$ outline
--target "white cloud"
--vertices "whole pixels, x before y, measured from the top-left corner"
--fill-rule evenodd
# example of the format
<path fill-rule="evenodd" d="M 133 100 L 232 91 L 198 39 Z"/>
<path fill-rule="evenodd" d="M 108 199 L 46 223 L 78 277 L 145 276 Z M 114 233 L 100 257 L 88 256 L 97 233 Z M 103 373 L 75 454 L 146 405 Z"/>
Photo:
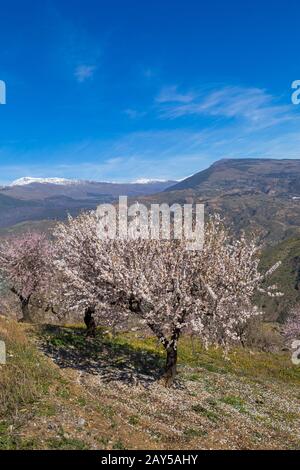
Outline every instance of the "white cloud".
<path fill-rule="evenodd" d="M 278 130 L 278 126 L 268 129 L 262 129 L 254 131 L 238 124 L 225 125 L 221 127 L 213 127 L 197 131 L 176 129 L 161 131 L 149 131 L 128 133 L 114 140 L 82 142 L 63 146 L 59 149 L 39 149 L 35 155 L 29 155 L 34 161 L 46 162 L 41 164 L 5 165 L 0 165 L 1 182 L 8 182 L 26 175 L 41 177 L 58 177 L 74 179 L 85 179 L 103 181 L 130 181 L 142 178 L 159 179 L 180 179 L 208 167 L 213 162 L 222 158 L 300 158 L 300 140 L 299 123 L 295 123 L 292 129 L 288 126 L 284 129 Z M 11 161 L 23 161 L 28 158 L 28 153 L 20 155 L 11 155 Z M 5 153 L 7 158 L 8 152 L 6 148 Z"/>
<path fill-rule="evenodd" d="M 165 115 L 168 119 L 188 115 L 204 116 L 210 119 L 195 119 L 191 128 L 177 128 L 172 121 L 170 128 L 162 130 L 150 129 L 140 132 L 125 133 L 113 139 L 91 140 L 75 142 L 57 147 L 15 152 L 13 143 L 8 143 L 0 149 L 1 161 L 11 162 L 12 166 L 0 164 L 1 181 L 10 181 L 26 175 L 46 177 L 57 177 L 121 181 L 131 181 L 142 177 L 154 179 L 179 179 L 208 167 L 213 161 L 223 158 L 263 157 L 268 158 L 300 158 L 300 122 L 299 109 L 292 105 L 283 105 L 273 96 L 258 88 L 224 87 L 205 94 L 200 91 L 191 102 L 161 102 L 157 104 L 160 113 Z M 134 119 L 139 111 L 129 107 L 125 112 Z M 25 164 L 18 166 L 12 162 L 44 162 L 39 165 Z"/>
<path fill-rule="evenodd" d="M 183 93 L 178 92 L 178 87 L 176 86 L 169 86 L 163 88 L 160 93 L 156 98 L 156 102 L 159 103 L 189 103 L 193 101 L 196 97 L 196 95 L 195 94 L 191 92 Z"/>
<path fill-rule="evenodd" d="M 223 118 L 241 120 L 256 128 L 270 127 L 282 122 L 294 119 L 295 115 L 291 105 L 284 105 L 279 103 L 273 96 L 269 94 L 263 89 L 232 86 L 228 86 L 212 91 L 207 94 L 201 93 L 196 94 L 188 93 L 181 95 L 176 100 L 176 89 L 172 100 L 172 93 L 169 94 L 165 92 L 160 95 L 160 99 L 155 100 L 160 104 L 159 110 L 161 118 L 175 119 L 183 116 L 194 115 L 198 115 Z"/>
<path fill-rule="evenodd" d="M 88 79 L 92 78 L 96 70 L 96 66 L 92 65 L 87 65 L 83 64 L 76 67 L 74 74 L 78 82 L 81 83 L 87 80 Z"/>

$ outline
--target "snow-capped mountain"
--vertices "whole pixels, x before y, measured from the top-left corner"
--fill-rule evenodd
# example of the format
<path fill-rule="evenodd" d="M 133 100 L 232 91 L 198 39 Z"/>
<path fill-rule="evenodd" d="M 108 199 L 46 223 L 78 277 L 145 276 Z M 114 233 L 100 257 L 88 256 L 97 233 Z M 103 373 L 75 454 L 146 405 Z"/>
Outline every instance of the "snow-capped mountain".
<path fill-rule="evenodd" d="M 90 184 L 90 183 L 111 184 L 118 184 L 122 185 L 127 184 L 133 184 L 131 185 L 138 184 L 143 185 L 154 184 L 167 183 L 171 181 L 172 185 L 176 183 L 176 181 L 169 180 L 163 179 L 154 179 L 142 178 L 129 182 L 129 183 L 113 181 L 103 181 L 99 182 L 95 181 L 89 181 L 72 179 L 60 178 L 57 177 L 49 178 L 27 177 L 23 177 L 10 183 L 9 187 L 30 185 L 35 183 L 42 184 L 67 185 Z"/>
<path fill-rule="evenodd" d="M 170 180 L 162 179 L 153 179 L 141 178 L 131 182 L 131 184 L 150 184 L 161 183 L 165 183 L 169 181 Z"/>
<path fill-rule="evenodd" d="M 24 221 L 53 220 L 64 219 L 68 214 L 76 215 L 83 210 L 94 210 L 100 203 L 114 203 L 118 201 L 119 196 L 127 196 L 135 200 L 142 196 L 148 196 L 165 190 L 176 183 L 175 181 L 156 181 L 145 179 L 134 182 L 105 182 L 69 179 L 61 178 L 37 178 L 28 176 L 16 180 L 9 185 L 0 188 L 0 228 L 7 227 Z"/>
<path fill-rule="evenodd" d="M 28 185 L 36 183 L 45 184 L 66 185 L 78 184 L 81 181 L 62 178 L 43 178 L 27 177 L 23 177 L 21 178 L 16 180 L 11 183 L 10 186 L 21 186 Z"/>

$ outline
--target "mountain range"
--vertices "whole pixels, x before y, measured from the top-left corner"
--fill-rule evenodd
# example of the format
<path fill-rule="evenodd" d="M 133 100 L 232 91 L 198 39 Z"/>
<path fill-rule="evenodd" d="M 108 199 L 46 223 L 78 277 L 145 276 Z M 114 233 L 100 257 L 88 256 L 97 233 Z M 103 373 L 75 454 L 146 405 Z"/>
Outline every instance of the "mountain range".
<path fill-rule="evenodd" d="M 282 241 L 293 236 L 298 236 L 300 229 L 300 160 L 254 159 L 242 158 L 244 159 L 224 159 L 216 162 L 208 168 L 193 175 L 179 182 L 142 180 L 131 183 L 119 183 L 70 180 L 59 178 L 22 178 L 5 187 L 0 188 L 0 228 L 7 227 L 26 220 L 60 219 L 66 216 L 66 213 L 77 214 L 80 210 L 91 209 L 104 202 L 115 202 L 120 195 L 126 195 L 132 199 L 147 203 L 205 203 L 206 212 L 218 212 L 222 214 L 235 231 L 245 230 L 254 232 L 269 244 Z"/>
<path fill-rule="evenodd" d="M 175 181 L 156 181 L 146 180 L 129 183 L 118 183 L 100 182 L 77 180 L 69 180 L 57 178 L 36 178 L 24 177 L 12 183 L 11 185 L 0 188 L 0 228 L 10 227 L 21 222 L 28 221 L 62 219 L 66 217 L 67 213 L 74 215 L 78 214 L 82 210 L 86 210 L 95 209 L 100 203 L 109 202 L 115 202 L 120 195 L 126 195 L 134 198 L 162 191 L 170 186 L 174 185 Z"/>
<path fill-rule="evenodd" d="M 242 159 L 226 159 L 218 161 L 205 170 L 201 171 L 190 177 L 166 189 L 161 193 L 140 198 L 145 203 L 201 203 L 205 204 L 206 212 L 220 212 L 236 232 L 243 230 L 254 232 L 261 238 L 271 244 L 299 234 L 300 228 L 300 160 L 254 159 Z"/>

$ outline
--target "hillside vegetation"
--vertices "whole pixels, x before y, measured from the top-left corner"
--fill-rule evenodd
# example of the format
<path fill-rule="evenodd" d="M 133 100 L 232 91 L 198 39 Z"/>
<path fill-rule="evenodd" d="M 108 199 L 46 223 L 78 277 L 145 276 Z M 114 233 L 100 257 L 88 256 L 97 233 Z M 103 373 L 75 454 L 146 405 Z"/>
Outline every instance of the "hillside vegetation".
<path fill-rule="evenodd" d="M 206 208 L 206 213 L 220 212 L 236 232 L 244 230 L 248 233 L 253 232 L 257 234 L 270 244 L 284 240 L 293 236 L 299 236 L 300 218 L 300 202 L 297 198 L 300 194 L 300 160 L 252 159 L 225 159 L 216 162 L 207 169 L 199 172 L 192 176 L 158 194 L 139 198 L 146 203 L 166 203 L 170 204 L 177 203 L 204 203 Z"/>
<path fill-rule="evenodd" d="M 258 297 L 258 304 L 265 313 L 265 317 L 269 320 L 278 320 L 284 322 L 293 306 L 300 302 L 300 238 L 291 238 L 271 247 L 268 247 L 263 253 L 261 261 L 261 268 L 262 270 L 276 261 L 282 261 L 281 265 L 275 272 L 273 278 L 279 289 L 284 294 L 282 297 L 272 298 L 265 296 Z"/>
<path fill-rule="evenodd" d="M 238 449 L 279 448 L 294 449 L 300 446 L 299 426 L 300 422 L 300 369 L 292 364 L 288 355 L 260 353 L 239 349 L 231 351 L 226 360 L 218 349 L 204 350 L 195 338 L 184 337 L 179 346 L 179 374 L 174 387 L 168 390 L 157 379 L 157 371 L 164 363 L 163 352 L 152 337 L 145 338 L 142 334 L 125 333 L 115 336 L 98 329 L 96 339 L 87 340 L 81 326 L 24 326 L 0 317 L 0 337 L 6 341 L 8 352 L 8 364 L 1 367 L 0 382 L 0 448 L 5 449 L 183 449 Z"/>

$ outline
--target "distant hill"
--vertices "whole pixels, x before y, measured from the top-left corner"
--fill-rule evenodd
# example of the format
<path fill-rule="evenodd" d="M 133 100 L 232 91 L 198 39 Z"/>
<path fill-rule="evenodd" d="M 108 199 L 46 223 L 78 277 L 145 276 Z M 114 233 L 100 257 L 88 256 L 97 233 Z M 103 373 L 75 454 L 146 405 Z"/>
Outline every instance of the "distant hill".
<path fill-rule="evenodd" d="M 250 159 L 225 159 L 217 162 L 207 169 L 196 174 L 168 188 L 163 192 L 153 196 L 140 198 L 142 202 L 149 203 L 204 203 L 206 208 L 206 213 L 213 212 L 220 212 L 235 231 L 245 230 L 254 232 L 269 243 L 281 241 L 292 236 L 297 236 L 300 232 L 300 160 Z"/>
<path fill-rule="evenodd" d="M 286 240 L 274 246 L 267 248 L 263 253 L 261 264 L 261 268 L 265 271 L 273 264 L 278 261 L 282 262 L 281 266 L 276 270 L 272 277 L 272 281 L 277 284 L 284 296 L 280 297 L 269 297 L 264 295 L 260 295 L 257 302 L 264 312 L 266 319 L 273 321 L 275 320 L 284 321 L 292 307 L 297 303 L 300 303 L 300 237 Z"/>
<path fill-rule="evenodd" d="M 24 200 L 44 200 L 50 197 L 68 197 L 74 199 L 81 199 L 112 198 L 122 195 L 134 196 L 147 195 L 165 190 L 169 187 L 174 185 L 175 181 L 160 181 L 142 180 L 131 183 L 120 183 L 102 182 L 79 180 L 68 180 L 56 178 L 43 179 L 39 178 L 21 178 L 8 186 L 0 188 L 0 194 Z"/>
<path fill-rule="evenodd" d="M 77 181 L 57 179 L 41 179 L 23 178 L 15 182 L 10 186 L 0 188 L 0 228 L 8 227 L 26 221 L 31 221 L 61 219 L 65 218 L 67 213 L 74 215 L 78 214 L 82 210 L 90 210 L 96 208 L 98 204 L 106 202 L 115 202 L 120 195 L 126 195 L 130 197 L 138 197 L 144 195 L 148 195 L 162 191 L 174 184 L 174 181 L 145 181 L 124 184 L 87 181 Z"/>
<path fill-rule="evenodd" d="M 212 164 L 209 168 L 194 175 L 165 190 L 168 191 L 175 191 L 192 189 L 202 194 L 216 196 L 219 192 L 233 190 L 242 192 L 249 191 L 260 191 L 266 194 L 286 196 L 291 197 L 296 196 L 300 196 L 300 160 L 282 159 L 252 159 L 245 158 L 241 159 L 224 159 Z"/>

